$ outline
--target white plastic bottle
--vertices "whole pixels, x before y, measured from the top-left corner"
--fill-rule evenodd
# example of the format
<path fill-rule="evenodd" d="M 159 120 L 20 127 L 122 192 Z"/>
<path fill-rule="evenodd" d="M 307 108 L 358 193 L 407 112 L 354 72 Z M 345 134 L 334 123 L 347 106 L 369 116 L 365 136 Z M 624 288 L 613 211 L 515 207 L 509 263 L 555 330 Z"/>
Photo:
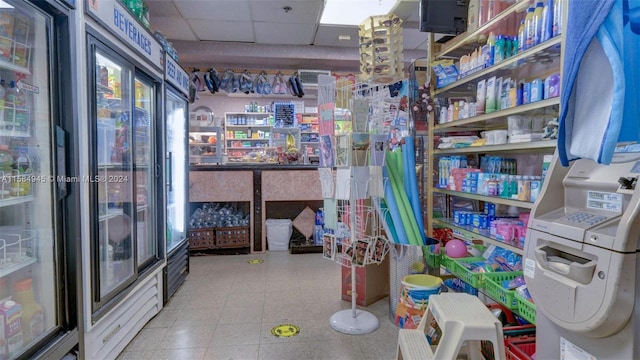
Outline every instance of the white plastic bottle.
<path fill-rule="evenodd" d="M 518 53 L 524 50 L 525 42 L 525 19 L 521 20 L 518 32 L 517 40 L 518 46 Z"/>
<path fill-rule="evenodd" d="M 562 2 L 559 0 L 557 0 L 553 2 L 553 21 L 552 34 L 554 37 L 561 34 L 562 32 Z"/>
<path fill-rule="evenodd" d="M 525 41 L 523 46 L 523 50 L 526 50 L 530 48 L 534 45 L 535 29 L 534 18 L 534 14 L 535 8 L 531 7 L 527 9 L 527 14 L 525 18 L 525 24 L 524 35 Z"/>
<path fill-rule="evenodd" d="M 540 44 L 542 41 L 542 32 L 543 10 L 544 6 L 542 2 L 537 2 L 536 5 L 533 16 L 534 33 L 533 36 L 533 46 Z"/>

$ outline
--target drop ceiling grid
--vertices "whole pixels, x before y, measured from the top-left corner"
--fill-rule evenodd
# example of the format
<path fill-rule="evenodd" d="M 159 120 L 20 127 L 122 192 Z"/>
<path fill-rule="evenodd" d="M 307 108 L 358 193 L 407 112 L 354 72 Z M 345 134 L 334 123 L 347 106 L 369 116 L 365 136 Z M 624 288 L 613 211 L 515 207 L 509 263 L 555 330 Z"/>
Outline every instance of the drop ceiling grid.
<path fill-rule="evenodd" d="M 166 36 L 170 36 L 172 40 L 182 40 L 195 41 L 199 40 L 192 28 L 188 23 L 188 22 L 181 18 L 169 17 L 157 17 L 153 19 L 153 27 L 154 31 L 158 30 Z"/>
<path fill-rule="evenodd" d="M 243 22 L 215 21 L 196 19 L 187 20 L 200 40 L 205 41 L 222 41 L 245 42 L 254 42 L 255 40 L 253 35 L 252 24 L 251 22 Z"/>
<path fill-rule="evenodd" d="M 305 24 L 289 24 L 273 23 L 255 22 L 254 25 L 255 28 L 256 42 L 266 44 L 304 45 L 309 45 L 313 43 L 316 27 L 315 23 Z"/>
<path fill-rule="evenodd" d="M 250 22 L 251 20 L 249 13 L 249 2 L 245 0 L 219 1 L 221 0 L 173 0 L 182 17 L 189 19 L 217 20 L 224 21 L 241 21 Z"/>
<path fill-rule="evenodd" d="M 258 22 L 283 23 L 300 23 L 304 24 L 315 23 L 319 20 L 322 9 L 322 1 L 314 1 L 307 0 L 298 2 L 286 1 L 253 1 L 250 3 L 252 19 Z M 293 10 L 286 12 L 282 9 L 286 6 L 290 6 Z"/>

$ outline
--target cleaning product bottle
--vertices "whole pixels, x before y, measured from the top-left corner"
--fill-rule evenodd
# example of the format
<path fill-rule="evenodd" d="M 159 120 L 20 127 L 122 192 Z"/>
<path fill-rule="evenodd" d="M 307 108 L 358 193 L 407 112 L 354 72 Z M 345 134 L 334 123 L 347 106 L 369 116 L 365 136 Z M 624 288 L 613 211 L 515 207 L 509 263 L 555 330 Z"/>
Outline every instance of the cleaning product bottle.
<path fill-rule="evenodd" d="M 552 19 L 553 15 L 552 10 L 553 12 L 553 0 L 545 0 L 544 3 L 542 16 L 541 37 L 541 42 L 549 40 L 553 35 L 553 23 Z"/>
<path fill-rule="evenodd" d="M 482 26 L 483 25 L 488 21 L 487 16 L 487 11 L 489 0 L 480 0 L 478 8 L 478 18 L 477 23 L 478 21 L 478 27 Z"/>
<path fill-rule="evenodd" d="M 529 7 L 525 19 L 524 37 L 525 42 L 524 43 L 523 50 L 526 50 L 532 47 L 533 45 L 535 30 L 534 17 L 534 13 L 535 9 L 533 7 Z"/>
<path fill-rule="evenodd" d="M 22 306 L 22 316 L 23 338 L 25 344 L 29 344 L 44 333 L 44 315 L 42 306 L 35 301 L 32 286 L 32 281 L 31 277 L 15 282 L 14 286 L 13 299 Z"/>
<path fill-rule="evenodd" d="M 524 50 L 525 38 L 525 20 L 523 19 L 520 23 L 517 39 L 517 51 L 520 52 Z"/>
<path fill-rule="evenodd" d="M 498 63 L 504 60 L 505 58 L 505 44 L 504 37 L 503 35 L 499 35 L 495 37 L 494 54 L 494 63 Z"/>
<path fill-rule="evenodd" d="M 493 32 L 490 32 L 490 33 L 487 39 L 487 45 L 489 49 L 489 59 L 488 64 L 485 64 L 485 66 L 489 65 L 489 66 L 494 64 L 496 63 L 495 56 L 495 46 L 496 38 Z"/>
<path fill-rule="evenodd" d="M 543 41 L 541 41 L 542 35 L 542 31 L 543 9 L 544 7 L 543 2 L 537 2 L 534 12 L 533 19 L 534 29 L 533 46 L 537 45 Z"/>
<path fill-rule="evenodd" d="M 562 12 L 563 11 L 562 6 L 563 6 L 561 1 L 558 0 L 553 2 L 553 7 L 552 24 L 553 22 L 552 31 L 552 36 L 554 37 L 562 33 Z"/>
<path fill-rule="evenodd" d="M 471 0 L 468 2 L 467 31 L 469 33 L 474 31 L 478 26 L 478 9 L 480 1 L 481 0 Z"/>

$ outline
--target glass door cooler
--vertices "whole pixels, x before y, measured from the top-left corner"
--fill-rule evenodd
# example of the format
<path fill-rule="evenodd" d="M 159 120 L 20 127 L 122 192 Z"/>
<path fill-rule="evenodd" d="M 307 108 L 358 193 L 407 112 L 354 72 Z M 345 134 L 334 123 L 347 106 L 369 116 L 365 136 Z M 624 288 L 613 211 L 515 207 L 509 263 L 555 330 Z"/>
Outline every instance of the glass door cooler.
<path fill-rule="evenodd" d="M 189 245 L 187 237 L 186 218 L 188 203 L 188 157 L 187 150 L 188 138 L 187 134 L 189 78 L 187 72 L 178 65 L 168 54 L 165 59 L 165 78 L 166 82 L 165 91 L 165 151 L 165 204 L 167 265 L 165 269 L 164 284 L 164 302 L 166 303 L 184 281 L 189 271 Z"/>
<path fill-rule="evenodd" d="M 77 222 L 69 219 L 65 212 L 77 198 L 67 194 L 77 179 L 66 175 L 66 157 L 68 134 L 62 129 L 74 121 L 70 115 L 64 122 L 60 116 L 63 105 L 72 105 L 68 90 L 59 91 L 59 85 L 71 79 L 69 66 L 62 60 L 69 58 L 69 29 L 65 27 L 68 10 L 58 4 L 41 1 L 0 1 L 0 359 L 29 358 L 38 356 L 61 357 L 78 343 L 77 326 L 79 312 L 76 301 L 77 284 L 72 276 L 64 276 L 75 269 L 78 260 L 72 249 L 78 249 Z"/>
<path fill-rule="evenodd" d="M 162 121 L 163 55 L 161 46 L 142 24 L 118 1 L 87 2 L 87 64 L 89 93 L 89 173 L 90 233 L 88 259 L 90 270 L 89 298 L 86 302 L 88 322 L 85 331 L 85 358 L 114 358 L 135 335 L 163 306 L 162 278 L 165 262 L 162 182 L 164 166 L 162 155 Z M 127 24 L 125 33 L 121 24 Z"/>

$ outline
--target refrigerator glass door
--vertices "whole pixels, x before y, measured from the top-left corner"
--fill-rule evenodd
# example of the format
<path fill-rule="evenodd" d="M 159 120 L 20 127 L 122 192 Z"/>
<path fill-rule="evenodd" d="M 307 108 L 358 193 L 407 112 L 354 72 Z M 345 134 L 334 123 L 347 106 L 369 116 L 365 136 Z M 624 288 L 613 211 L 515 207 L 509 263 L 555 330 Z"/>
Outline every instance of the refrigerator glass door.
<path fill-rule="evenodd" d="M 98 231 L 97 258 L 99 265 L 93 271 L 98 271 L 99 299 L 103 299 L 111 292 L 133 280 L 135 273 L 135 259 L 133 255 L 134 234 L 133 185 L 134 185 L 131 152 L 132 136 L 131 119 L 132 107 L 130 91 L 131 85 L 131 71 L 125 64 L 111 58 L 98 48 L 95 55 L 96 83 L 95 99 L 97 124 L 95 137 L 97 145 L 97 176 L 92 179 L 98 189 Z"/>
<path fill-rule="evenodd" d="M 49 37 L 52 30 L 51 18 L 44 16 L 24 2 L 6 0 L 0 10 L 0 235 L 0 329 L 2 333 L 0 344 L 0 359 L 12 359 L 33 347 L 36 341 L 54 330 L 61 322 L 58 300 L 59 265 L 57 257 L 59 240 L 56 236 L 56 184 L 52 140 L 53 119 L 50 68 L 53 40 Z"/>
<path fill-rule="evenodd" d="M 155 234 L 155 217 L 152 209 L 156 204 L 152 202 L 155 186 L 155 182 L 152 151 L 153 147 L 153 125 L 155 118 L 155 89 L 152 83 L 136 78 L 135 83 L 135 115 L 133 121 L 134 142 L 136 197 L 136 221 L 137 259 L 140 266 L 155 259 L 158 252 L 157 238 Z"/>
<path fill-rule="evenodd" d="M 186 130 L 187 108 L 187 101 L 183 98 L 173 93 L 168 91 L 166 102 L 167 119 L 166 142 L 166 166 L 168 170 L 167 177 L 166 191 L 167 207 L 167 235 L 167 252 L 170 252 L 183 241 L 186 239 L 186 214 L 185 216 L 187 196 L 185 183 L 186 185 L 187 158 L 185 140 L 187 137 Z"/>

